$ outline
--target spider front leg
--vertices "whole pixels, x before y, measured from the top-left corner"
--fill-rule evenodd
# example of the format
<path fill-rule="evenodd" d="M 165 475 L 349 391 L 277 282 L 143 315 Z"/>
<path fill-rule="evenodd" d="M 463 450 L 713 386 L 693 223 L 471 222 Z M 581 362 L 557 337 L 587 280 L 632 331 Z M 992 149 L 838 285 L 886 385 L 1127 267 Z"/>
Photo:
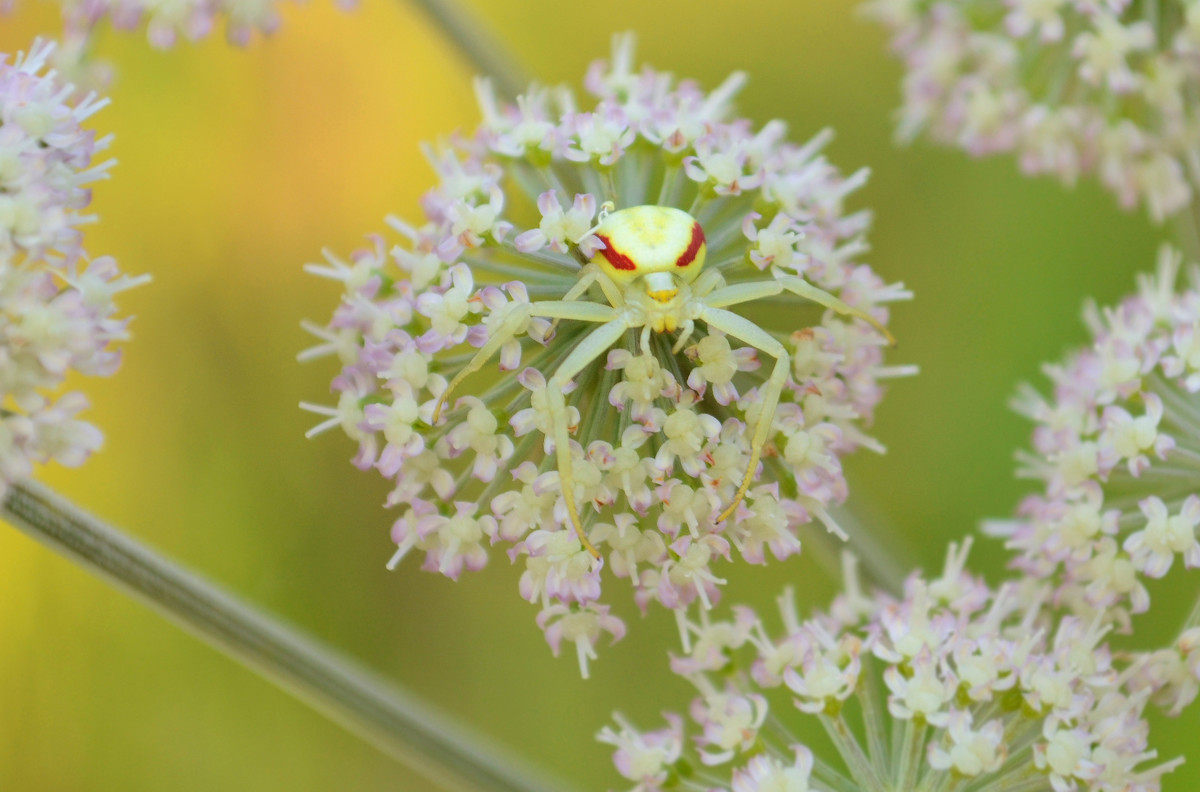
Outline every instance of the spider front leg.
<path fill-rule="evenodd" d="M 573 350 L 551 377 L 546 386 L 546 400 L 553 428 L 557 464 L 560 480 L 560 487 L 571 523 L 582 544 L 594 558 L 600 559 L 601 555 L 588 538 L 583 528 L 575 498 L 568 420 L 564 391 L 572 379 L 586 366 L 599 358 L 620 339 L 629 327 L 626 317 L 618 316 L 595 329 Z"/>
<path fill-rule="evenodd" d="M 810 284 L 801 278 L 794 276 L 777 276 L 776 280 L 782 288 L 797 295 L 810 300 L 843 315 L 847 315 L 862 319 L 874 327 L 887 341 L 890 346 L 895 346 L 896 342 L 894 337 L 885 326 L 869 314 L 848 304 L 829 293 Z"/>
<path fill-rule="evenodd" d="M 612 307 L 620 307 L 623 303 L 620 289 L 609 276 L 594 264 L 588 264 L 580 270 L 580 275 L 577 281 L 558 302 L 570 302 L 575 301 L 582 297 L 593 284 L 599 285 L 607 300 Z"/>
<path fill-rule="evenodd" d="M 763 391 L 761 411 L 751 439 L 750 457 L 743 480 L 730 503 L 716 519 L 721 523 L 734 513 L 750 487 L 764 447 L 771 432 L 775 412 L 790 370 L 790 357 L 783 345 L 768 332 L 749 320 L 724 309 L 703 305 L 700 309 L 698 318 L 706 322 L 708 326 L 740 340 L 775 358 L 776 362 Z"/>
<path fill-rule="evenodd" d="M 780 275 L 771 280 L 744 282 L 718 288 L 705 297 L 704 304 L 713 307 L 725 307 L 777 295 L 785 290 L 823 306 L 840 314 L 859 318 L 868 323 L 883 335 L 889 345 L 895 346 L 895 340 L 889 330 L 871 315 L 846 303 L 833 295 L 816 287 L 799 277 Z"/>
<path fill-rule="evenodd" d="M 620 289 L 607 274 L 594 264 L 589 264 L 581 269 L 579 279 L 563 296 L 558 302 L 574 302 L 584 296 L 593 284 L 598 284 L 609 304 L 616 309 L 624 304 Z M 560 319 L 555 319 L 552 323 L 550 331 L 552 335 L 556 330 Z"/>
<path fill-rule="evenodd" d="M 615 309 L 603 304 L 588 302 L 544 301 L 519 305 L 511 309 L 512 313 L 496 329 L 471 360 L 453 378 L 439 397 L 434 409 L 431 423 L 436 424 L 444 407 L 453 391 L 471 374 L 479 370 L 510 340 L 516 335 L 530 318 L 537 317 L 559 319 L 569 319 L 601 323 L 609 321 L 616 315 Z"/>

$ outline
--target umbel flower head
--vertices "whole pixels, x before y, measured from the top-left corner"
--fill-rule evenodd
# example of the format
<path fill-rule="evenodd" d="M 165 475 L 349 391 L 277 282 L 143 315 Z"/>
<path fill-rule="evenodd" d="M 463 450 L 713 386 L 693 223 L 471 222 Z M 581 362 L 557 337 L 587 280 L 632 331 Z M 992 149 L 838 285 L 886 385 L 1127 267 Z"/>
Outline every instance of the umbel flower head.
<path fill-rule="evenodd" d="M 43 69 L 55 45 L 37 41 L 29 53 L 11 60 L 0 54 L 0 495 L 12 481 L 28 476 L 34 463 L 52 460 L 76 466 L 100 445 L 101 435 L 94 426 L 75 417 L 88 403 L 81 393 L 53 394 L 69 374 L 102 375 L 114 373 L 120 359 L 115 343 L 126 338 L 126 320 L 114 319 L 113 295 L 142 281 L 121 275 L 111 257 L 89 260 L 82 247 L 79 226 L 94 218 L 82 213 L 90 201 L 89 183 L 106 175 L 112 160 L 93 165 L 93 157 L 110 142 L 80 125 L 108 102 L 90 95 L 74 103 L 71 88 Z"/>
<path fill-rule="evenodd" d="M 1191 288 L 1175 289 L 1182 256 L 1166 246 L 1160 252 L 1156 276 L 1140 278 L 1138 292 L 1115 307 L 1085 312 L 1093 343 L 1046 370 L 1055 387 L 1047 398 L 1026 387 L 1015 406 L 1035 422 L 1032 451 L 1022 455 L 1023 473 L 1044 482 L 1044 490 L 1024 501 L 1017 522 L 990 524 L 1017 553 L 1014 563 L 1033 585 L 1050 585 L 1055 601 L 1087 620 L 1098 619 L 1128 626 L 1131 613 L 1145 612 L 1152 604 L 1144 581 L 1165 576 L 1171 569 L 1200 567 L 1200 547 L 1196 530 L 1200 523 L 1200 294 L 1194 269 Z"/>
<path fill-rule="evenodd" d="M 668 713 L 666 728 L 644 734 L 621 718 L 597 738 L 615 747 L 614 764 L 636 792 L 676 789 L 729 790 L 733 792 L 831 792 L 907 790 L 1062 792 L 1085 789 L 1095 792 L 1152 792 L 1160 789 L 1160 778 L 1183 760 L 1155 764 L 1144 712 L 1153 690 L 1146 683 L 1147 657 L 1119 658 L 1106 644 L 1107 627 L 1072 616 L 1058 617 L 1041 602 L 1025 603 L 1012 582 L 993 589 L 964 569 L 969 544 L 950 550 L 942 575 L 932 579 L 913 574 L 899 597 L 862 591 L 852 562 L 847 562 L 844 591 L 828 610 L 801 621 L 790 589 L 778 600 L 782 630 L 771 630 L 750 607 L 735 608 L 731 619 L 691 621 L 683 654 L 672 658 L 672 671 L 693 684 L 699 693 L 690 708 L 691 728 L 679 714 Z M 835 750 L 820 758 L 791 733 L 807 720 L 819 722 Z M 1196 675 L 1170 651 L 1160 661 L 1196 688 Z"/>
<path fill-rule="evenodd" d="M 1200 179 L 1200 107 L 1194 99 L 1200 89 L 1200 2 L 1189 0 L 1146 2 L 1114 0 L 868 0 L 865 10 L 890 28 L 893 47 L 906 65 L 898 137 L 908 140 L 924 132 L 938 142 L 958 146 L 975 155 L 1014 151 L 1024 172 L 1055 174 L 1063 183 L 1072 184 L 1080 174 L 1095 174 L 1127 209 L 1142 203 L 1157 222 L 1187 206 Z"/>
<path fill-rule="evenodd" d="M 730 115 L 730 101 L 744 80 L 737 73 L 711 93 L 648 68 L 634 71 L 631 38 L 618 37 L 611 62 L 594 64 L 585 83 L 596 104 L 583 109 L 568 90 L 534 87 L 513 104 L 501 104 L 485 80 L 477 84 L 484 122 L 475 132 L 426 151 L 440 181 L 423 199 L 424 221 L 389 220 L 402 242 L 389 250 L 382 238 L 347 260 L 309 268 L 344 283 L 343 298 L 328 327 L 310 327 L 322 342 L 304 355 L 338 354 L 344 367 L 332 384 L 339 400 L 319 429 L 340 425 L 359 445 L 356 464 L 393 480 L 395 562 L 415 549 L 425 554 L 424 567 L 451 576 L 483 566 L 496 543 L 525 566 L 520 593 L 543 608 L 539 621 L 551 643 L 573 642 L 584 664 L 602 630 L 619 636 L 623 626 L 601 604 L 601 557 L 616 576 L 630 580 L 640 604 L 656 601 L 679 612 L 695 600 L 707 606 L 718 597 L 716 560 L 783 558 L 800 551 L 799 527 L 815 520 L 838 532 L 828 509 L 847 496 L 840 457 L 859 446 L 882 450 L 863 430 L 882 394 L 880 380 L 909 370 L 884 366 L 886 303 L 910 296 L 860 263 L 869 214 L 842 212 L 846 196 L 865 181 L 865 171 L 844 179 L 820 154 L 828 132 L 801 146 L 788 143 L 778 120 L 759 129 Z"/>

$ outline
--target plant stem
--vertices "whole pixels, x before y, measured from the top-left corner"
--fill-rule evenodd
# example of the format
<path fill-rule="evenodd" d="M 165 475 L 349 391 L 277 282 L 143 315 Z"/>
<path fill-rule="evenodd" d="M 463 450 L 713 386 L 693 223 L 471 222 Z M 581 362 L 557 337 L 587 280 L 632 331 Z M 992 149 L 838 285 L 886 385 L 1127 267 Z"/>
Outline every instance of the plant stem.
<path fill-rule="evenodd" d="M 1188 630 L 1196 627 L 1200 627 L 1200 596 L 1198 596 L 1189 614 L 1180 631 L 1180 635 Z"/>
<path fill-rule="evenodd" d="M 903 594 L 906 570 L 915 569 L 917 565 L 912 556 L 911 549 L 898 540 L 896 531 L 880 530 L 879 526 L 886 524 L 886 520 L 869 511 L 865 515 L 857 509 L 837 508 L 832 510 L 837 522 L 851 538 L 848 545 L 852 553 L 860 559 L 870 582 L 895 595 Z M 831 543 L 845 547 L 846 543 L 835 541 Z"/>
<path fill-rule="evenodd" d="M 43 485 L 29 480 L 12 486 L 0 505 L 0 517 L 57 552 L 134 594 L 216 649 L 236 659 L 339 724 L 436 783 L 453 792 L 552 792 L 566 787 L 528 772 L 480 737 L 470 733 L 412 695 L 397 688 L 315 640 L 269 616 L 161 556 L 75 506 Z"/>
<path fill-rule="evenodd" d="M 412 0 L 413 4 L 421 9 L 482 76 L 490 77 L 501 95 L 513 99 L 525 90 L 529 83 L 524 70 L 511 54 L 479 19 L 465 12 L 455 0 Z"/>
<path fill-rule="evenodd" d="M 854 782 L 869 792 L 886 792 L 882 779 L 877 776 L 874 768 L 863 752 L 841 714 L 833 716 L 821 713 L 818 718 L 849 771 Z"/>
<path fill-rule="evenodd" d="M 1170 225 L 1175 244 L 1179 247 L 1189 262 L 1200 260 L 1200 218 L 1196 217 L 1200 209 L 1195 202 L 1172 218 Z"/>
<path fill-rule="evenodd" d="M 898 757 L 899 765 L 896 776 L 896 790 L 915 790 L 922 766 L 922 757 L 924 750 L 927 725 L 923 720 L 918 724 L 915 718 L 910 718 L 905 721 L 903 729 L 903 744 Z"/>

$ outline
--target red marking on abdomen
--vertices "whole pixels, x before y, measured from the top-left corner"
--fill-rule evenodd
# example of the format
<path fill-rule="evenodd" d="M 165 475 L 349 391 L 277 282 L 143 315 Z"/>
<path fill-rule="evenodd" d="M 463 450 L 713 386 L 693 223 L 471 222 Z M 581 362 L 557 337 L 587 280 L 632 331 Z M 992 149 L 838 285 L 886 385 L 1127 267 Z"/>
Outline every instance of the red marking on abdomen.
<path fill-rule="evenodd" d="M 693 222 L 691 238 L 689 245 L 682 255 L 676 261 L 675 266 L 681 268 L 689 266 L 695 259 L 700 247 L 705 243 L 705 236 L 699 222 Z"/>
<path fill-rule="evenodd" d="M 609 238 L 603 235 L 597 234 L 596 236 L 605 244 L 605 248 L 599 251 L 614 269 L 624 271 L 634 271 L 637 267 L 636 263 L 626 255 L 621 253 L 615 249 Z"/>

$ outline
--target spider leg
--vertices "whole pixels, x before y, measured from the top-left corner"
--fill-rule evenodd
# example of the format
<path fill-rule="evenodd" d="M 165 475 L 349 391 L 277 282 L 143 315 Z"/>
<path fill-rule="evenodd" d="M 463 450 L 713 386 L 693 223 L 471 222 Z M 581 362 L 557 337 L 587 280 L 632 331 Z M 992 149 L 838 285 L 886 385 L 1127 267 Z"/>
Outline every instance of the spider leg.
<path fill-rule="evenodd" d="M 602 273 L 596 265 L 592 264 L 588 264 L 580 270 L 579 277 L 575 284 L 564 294 L 560 301 L 567 302 L 578 300 L 581 296 L 585 294 L 592 284 L 596 282 Z"/>
<path fill-rule="evenodd" d="M 469 375 L 482 368 L 518 331 L 529 320 L 531 306 L 521 305 L 512 309 L 511 315 L 505 319 L 472 358 L 453 378 L 439 396 L 432 415 L 431 423 L 436 425 L 443 409 L 452 393 Z"/>
<path fill-rule="evenodd" d="M 600 559 L 601 555 L 584 532 L 575 499 L 572 463 L 564 390 L 568 383 L 586 366 L 604 354 L 630 328 L 626 317 L 616 316 L 595 329 L 581 341 L 562 363 L 549 380 L 546 387 L 546 401 L 552 420 L 560 486 L 571 523 L 582 544 L 594 558 Z"/>
<path fill-rule="evenodd" d="M 621 307 L 624 303 L 620 289 L 612 279 L 596 265 L 590 263 L 581 270 L 579 279 L 558 302 L 570 302 L 579 300 L 593 284 L 598 284 L 611 307 Z"/>
<path fill-rule="evenodd" d="M 606 299 L 613 308 L 621 308 L 625 303 L 622 289 L 612 279 L 608 274 L 597 268 L 597 274 L 595 280 L 601 289 Z"/>
<path fill-rule="evenodd" d="M 786 290 L 817 303 L 840 314 L 852 316 L 862 319 L 871 325 L 884 336 L 890 346 L 895 346 L 896 342 L 894 337 L 885 326 L 869 314 L 848 304 L 834 296 L 810 284 L 801 278 L 794 276 L 777 276 L 777 282 Z"/>
<path fill-rule="evenodd" d="M 619 313 L 616 308 L 599 303 L 587 301 L 542 301 L 530 303 L 530 315 L 536 317 L 605 323 L 613 320 L 618 317 Z"/>
<path fill-rule="evenodd" d="M 646 324 L 642 328 L 639 338 L 639 344 L 643 355 L 649 356 L 652 354 L 650 344 L 651 334 L 652 330 L 650 325 Z"/>
<path fill-rule="evenodd" d="M 681 323 L 680 328 L 681 332 L 671 350 L 672 354 L 676 354 L 682 349 L 690 339 L 694 331 L 694 321 L 690 319 L 686 319 Z"/>
<path fill-rule="evenodd" d="M 693 295 L 699 297 L 705 296 L 725 285 L 725 280 L 719 269 L 709 269 L 703 271 L 695 281 L 691 285 L 691 290 Z"/>
<path fill-rule="evenodd" d="M 608 303 L 614 308 L 621 307 L 624 303 L 620 290 L 610 277 L 594 264 L 588 264 L 581 270 L 579 279 L 563 296 L 558 302 L 574 302 L 584 296 L 593 284 L 599 285 Z M 559 320 L 555 319 L 551 325 L 551 333 L 556 332 Z"/>
<path fill-rule="evenodd" d="M 726 520 L 736 509 L 745 496 L 751 484 L 767 439 L 770 434 L 776 409 L 790 370 L 790 357 L 783 345 L 768 332 L 751 321 L 727 310 L 703 305 L 698 317 L 708 325 L 742 341 L 775 358 L 776 362 L 764 390 L 761 409 L 751 441 L 751 452 L 745 475 L 729 505 L 719 514 L 718 522 Z"/>
<path fill-rule="evenodd" d="M 776 295 L 784 289 L 776 281 L 762 281 L 736 284 L 731 286 L 725 286 L 719 272 L 714 271 L 711 273 L 717 276 L 709 286 L 719 285 L 720 288 L 695 291 L 705 296 L 695 298 L 705 306 L 712 308 L 720 308 Z M 690 319 L 684 321 L 681 325 L 682 332 L 672 349 L 673 354 L 678 353 L 690 338 L 695 325 Z M 696 281 L 700 284 L 707 272 Z"/>
<path fill-rule="evenodd" d="M 510 316 L 505 319 L 473 357 L 453 378 L 439 397 L 432 416 L 432 423 L 436 424 L 452 392 L 471 374 L 482 368 L 520 329 L 533 316 L 548 318 L 598 322 L 609 322 L 617 313 L 611 306 L 590 302 L 541 301 L 514 307 Z"/>
<path fill-rule="evenodd" d="M 784 290 L 784 286 L 777 280 L 763 280 L 735 284 L 716 289 L 703 298 L 703 303 L 709 307 L 720 308 L 761 299 L 779 294 Z"/>

